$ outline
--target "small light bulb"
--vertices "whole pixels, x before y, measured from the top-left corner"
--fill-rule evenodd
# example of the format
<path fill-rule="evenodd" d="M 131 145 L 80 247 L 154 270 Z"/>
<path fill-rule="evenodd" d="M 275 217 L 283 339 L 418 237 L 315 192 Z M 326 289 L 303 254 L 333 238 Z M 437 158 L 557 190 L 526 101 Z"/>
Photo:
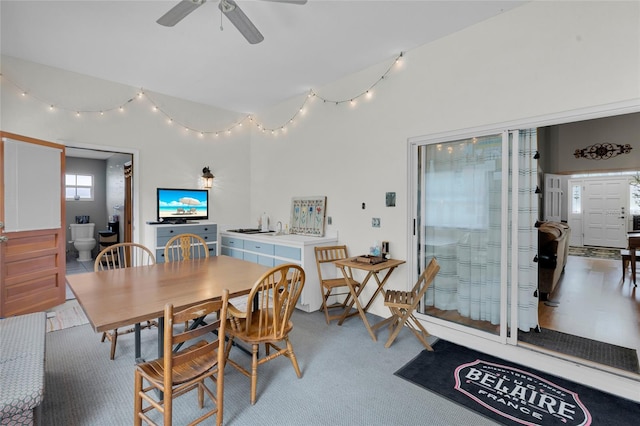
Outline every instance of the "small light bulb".
<path fill-rule="evenodd" d="M 22 94 L 23 97 L 26 97 L 27 93 L 23 91 Z"/>
<path fill-rule="evenodd" d="M 124 112 L 124 107 L 122 106 L 119 107 L 120 112 Z"/>
<path fill-rule="evenodd" d="M 52 111 L 54 110 L 54 105 L 50 105 L 49 110 Z"/>

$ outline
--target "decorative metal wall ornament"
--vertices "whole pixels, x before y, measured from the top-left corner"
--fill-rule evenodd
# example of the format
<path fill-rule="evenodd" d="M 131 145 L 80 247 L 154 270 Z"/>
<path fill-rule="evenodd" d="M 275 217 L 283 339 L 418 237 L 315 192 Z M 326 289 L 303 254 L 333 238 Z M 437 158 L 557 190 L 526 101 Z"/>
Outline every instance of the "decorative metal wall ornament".
<path fill-rule="evenodd" d="M 601 143 L 603 144 L 596 144 L 588 146 L 582 149 L 576 149 L 574 153 L 575 158 L 583 158 L 596 160 L 607 159 L 623 154 L 628 154 L 632 149 L 631 144 L 620 145 L 622 144 Z"/>

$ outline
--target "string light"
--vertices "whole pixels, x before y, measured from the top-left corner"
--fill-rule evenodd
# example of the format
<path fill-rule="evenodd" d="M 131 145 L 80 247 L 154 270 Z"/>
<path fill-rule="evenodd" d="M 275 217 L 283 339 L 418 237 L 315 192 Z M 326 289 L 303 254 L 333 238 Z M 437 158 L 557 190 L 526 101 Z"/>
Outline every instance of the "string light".
<path fill-rule="evenodd" d="M 317 98 L 326 103 L 331 103 L 337 106 L 347 102 L 351 107 L 355 107 L 359 98 L 371 99 L 374 87 L 381 83 L 390 73 L 394 67 L 403 65 L 404 52 L 400 52 L 394 59 L 392 63 L 380 77 L 365 90 L 355 96 L 342 99 L 329 99 L 322 96 L 312 89 L 308 91 L 302 103 L 292 116 L 285 121 L 285 123 L 271 128 L 258 121 L 251 115 L 247 115 L 223 130 L 204 130 L 192 128 L 176 120 L 159 106 L 148 93 L 141 89 L 132 97 L 112 107 L 90 110 L 80 110 L 73 108 L 69 108 L 51 103 L 32 95 L 30 97 L 48 105 L 50 111 L 57 109 L 74 112 L 77 117 L 94 113 L 104 116 L 104 114 L 116 110 L 124 113 L 126 105 L 137 99 L 145 99 L 152 104 L 152 112 L 164 114 L 168 125 L 176 124 L 184 129 L 185 133 L 193 132 L 204 138 L 207 134 L 217 138 L 223 132 L 229 135 L 236 126 L 241 128 L 246 120 L 264 133 L 269 132 L 273 135 L 280 133 L 287 133 L 286 124 L 293 125 L 298 117 L 307 114 L 306 104 Z M 22 97 L 26 97 L 28 93 L 18 85 L 0 73 L 0 77 L 14 86 L 20 91 Z"/>

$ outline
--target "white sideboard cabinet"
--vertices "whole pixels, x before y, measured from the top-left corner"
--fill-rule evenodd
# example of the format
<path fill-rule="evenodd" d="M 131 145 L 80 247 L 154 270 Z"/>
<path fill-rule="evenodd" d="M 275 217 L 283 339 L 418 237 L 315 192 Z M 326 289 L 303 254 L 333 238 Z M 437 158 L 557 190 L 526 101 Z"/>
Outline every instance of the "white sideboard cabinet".
<path fill-rule="evenodd" d="M 337 236 L 316 237 L 288 234 L 282 235 L 260 234 L 245 234 L 230 232 L 220 232 L 220 254 L 237 258 L 271 267 L 286 263 L 293 263 L 302 266 L 305 272 L 305 284 L 299 301 L 296 307 L 307 312 L 317 311 L 321 307 L 322 299 L 316 265 L 314 247 L 319 246 L 329 246 L 337 244 Z"/>
<path fill-rule="evenodd" d="M 170 224 L 148 225 L 148 231 L 153 237 L 153 246 L 152 250 L 156 258 L 156 263 L 164 263 L 164 248 L 169 239 L 176 235 L 187 233 L 195 234 L 203 238 L 207 243 L 210 257 L 217 255 L 217 225 L 212 222 L 201 221 L 196 223 L 178 224 Z"/>

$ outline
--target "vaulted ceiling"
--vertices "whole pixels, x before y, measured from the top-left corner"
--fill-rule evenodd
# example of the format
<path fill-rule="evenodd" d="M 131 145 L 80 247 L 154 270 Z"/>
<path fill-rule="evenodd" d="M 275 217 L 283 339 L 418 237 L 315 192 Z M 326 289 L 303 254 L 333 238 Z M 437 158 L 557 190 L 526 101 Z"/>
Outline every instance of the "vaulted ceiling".
<path fill-rule="evenodd" d="M 161 26 L 155 22 L 180 0 L 105 1 L 93 0 L 59 1 L 55 0 L 25 1 L 0 0 L 1 54 L 10 56 L 238 112 L 251 113 L 373 65 L 392 60 L 400 53 L 443 37 L 521 5 L 526 1 L 431 1 L 365 0 L 347 1 L 309 0 L 305 5 L 289 4 L 285 1 L 241 0 L 235 1 L 265 37 L 261 43 L 251 45 L 219 10 L 217 0 L 207 1 L 173 27 Z"/>

